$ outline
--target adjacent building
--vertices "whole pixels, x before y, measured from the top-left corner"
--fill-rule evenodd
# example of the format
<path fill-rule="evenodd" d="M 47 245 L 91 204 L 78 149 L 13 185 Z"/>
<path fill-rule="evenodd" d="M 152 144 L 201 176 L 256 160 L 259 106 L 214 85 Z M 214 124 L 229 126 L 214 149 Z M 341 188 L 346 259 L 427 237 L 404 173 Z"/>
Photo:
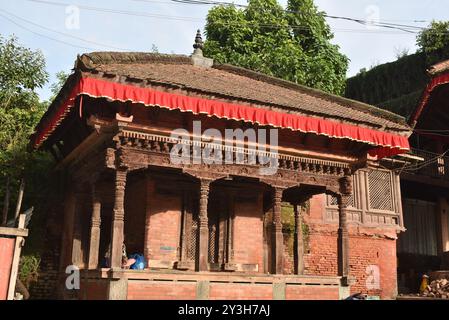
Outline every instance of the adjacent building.
<path fill-rule="evenodd" d="M 397 171 L 401 179 L 402 203 L 405 232 L 400 234 L 397 244 L 399 290 L 404 293 L 417 293 L 422 275 L 439 270 L 449 270 L 447 258 L 449 250 L 448 223 L 449 165 L 448 143 L 449 129 L 447 122 L 447 110 L 449 72 L 447 60 L 429 68 L 426 67 L 426 56 L 422 53 L 416 53 L 394 62 L 378 66 L 349 80 L 346 95 L 352 98 L 373 103 L 380 107 L 402 113 L 408 120 L 414 131 L 410 138 L 412 149 L 407 160 Z M 401 161 L 398 157 L 395 161 Z"/>

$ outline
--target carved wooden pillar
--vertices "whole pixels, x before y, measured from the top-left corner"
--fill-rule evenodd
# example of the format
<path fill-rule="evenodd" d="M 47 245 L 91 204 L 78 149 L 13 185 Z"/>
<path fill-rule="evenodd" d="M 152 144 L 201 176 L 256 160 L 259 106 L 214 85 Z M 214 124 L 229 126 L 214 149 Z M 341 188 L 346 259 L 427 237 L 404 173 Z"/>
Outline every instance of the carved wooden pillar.
<path fill-rule="evenodd" d="M 84 202 L 86 199 L 86 193 L 81 186 L 77 186 L 75 190 L 75 209 L 73 219 L 73 236 L 72 241 L 71 260 L 72 264 L 80 268 L 84 267 L 83 242 L 82 240 L 83 236 L 83 223 L 82 225 L 83 207 Z"/>
<path fill-rule="evenodd" d="M 181 237 L 179 252 L 179 260 L 177 264 L 176 268 L 180 270 L 185 270 L 194 269 L 194 262 L 189 255 L 189 252 L 191 252 L 192 243 L 196 237 L 192 237 L 192 232 L 198 232 L 196 231 L 192 231 L 193 227 L 193 222 L 192 202 L 192 198 L 190 192 L 184 191 L 183 194 L 183 204 L 181 220 L 181 232 L 180 239 Z M 195 245 L 192 246 L 196 247 Z"/>
<path fill-rule="evenodd" d="M 230 191 L 230 192 L 227 198 L 228 202 L 228 207 L 227 205 L 228 210 L 226 220 L 226 230 L 225 239 L 226 237 L 225 246 L 225 259 L 223 267 L 223 271 L 236 271 L 236 266 L 234 262 L 234 232 L 235 210 L 235 196 L 234 191 Z"/>
<path fill-rule="evenodd" d="M 352 192 L 352 180 L 351 176 L 346 176 L 340 179 L 340 191 L 341 193 L 338 197 L 339 220 L 338 237 L 338 274 L 345 279 L 347 279 L 349 275 L 350 270 L 349 263 L 349 238 L 347 216 L 347 210 L 349 203 L 350 196 Z"/>
<path fill-rule="evenodd" d="M 295 242 L 294 248 L 295 270 L 295 274 L 302 275 L 304 272 L 304 245 L 302 227 L 302 221 L 300 211 L 298 204 L 294 204 L 295 225 L 294 244 Z"/>
<path fill-rule="evenodd" d="M 283 190 L 282 188 L 275 187 L 273 194 L 273 210 L 272 233 L 271 249 L 272 251 L 272 274 L 283 274 L 283 236 L 282 232 L 281 211 L 282 196 Z"/>
<path fill-rule="evenodd" d="M 144 257 L 146 262 L 149 267 L 150 265 L 149 261 L 151 254 L 151 244 L 149 240 L 150 238 L 150 229 L 151 211 L 151 207 L 152 203 L 151 202 L 154 191 L 153 185 L 153 181 L 151 179 L 149 172 L 146 172 L 145 181 L 145 215 L 144 238 Z"/>
<path fill-rule="evenodd" d="M 67 266 L 72 264 L 71 259 L 72 250 L 73 246 L 73 240 L 74 228 L 76 205 L 76 198 L 74 190 L 69 185 L 66 192 L 64 202 L 64 220 L 62 238 L 61 248 L 60 263 L 60 270 L 63 270 L 62 274 L 64 273 Z"/>
<path fill-rule="evenodd" d="M 208 271 L 208 249 L 209 239 L 208 216 L 208 199 L 210 184 L 211 180 L 200 179 L 200 188 L 199 211 L 199 219 L 198 238 L 199 244 L 198 263 L 197 267 L 198 271 Z"/>
<path fill-rule="evenodd" d="M 101 203 L 96 188 L 95 183 L 92 183 L 92 209 L 91 218 L 90 235 L 89 252 L 88 265 L 88 269 L 98 269 L 98 263 L 100 240 L 101 213 Z"/>
<path fill-rule="evenodd" d="M 115 197 L 112 221 L 111 232 L 111 268 L 121 268 L 122 262 L 122 247 L 124 240 L 124 201 L 126 181 L 127 172 L 126 169 L 118 168 L 115 172 Z"/>

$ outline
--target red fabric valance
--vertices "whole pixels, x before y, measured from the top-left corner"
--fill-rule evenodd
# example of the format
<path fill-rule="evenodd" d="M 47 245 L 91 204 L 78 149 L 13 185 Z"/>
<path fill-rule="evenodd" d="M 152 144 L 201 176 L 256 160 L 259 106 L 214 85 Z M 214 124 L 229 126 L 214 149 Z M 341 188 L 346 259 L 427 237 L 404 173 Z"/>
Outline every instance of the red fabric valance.
<path fill-rule="evenodd" d="M 84 77 L 79 82 L 74 88 L 66 101 L 51 118 L 48 124 L 37 133 L 35 140 L 35 147 L 39 146 L 43 141 L 53 130 L 74 103 L 74 99 L 79 95 L 86 95 L 98 98 L 107 98 L 120 101 L 130 101 L 134 103 L 139 103 L 149 106 L 155 106 L 197 114 L 204 114 L 221 118 L 238 120 L 294 130 L 306 133 L 313 133 L 334 138 L 345 138 L 372 145 L 374 149 L 369 153 L 380 158 L 406 152 L 410 149 L 407 137 L 352 125 L 344 124 L 340 122 L 267 110 L 265 109 L 182 95 L 175 94 L 102 80 Z"/>

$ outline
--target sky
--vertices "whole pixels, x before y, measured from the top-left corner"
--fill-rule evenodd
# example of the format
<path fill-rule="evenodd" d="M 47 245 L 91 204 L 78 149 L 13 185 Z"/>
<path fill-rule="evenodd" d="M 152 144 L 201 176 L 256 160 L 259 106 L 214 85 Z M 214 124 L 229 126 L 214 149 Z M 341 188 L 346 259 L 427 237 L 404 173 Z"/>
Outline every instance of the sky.
<path fill-rule="evenodd" d="M 55 81 L 55 74 L 59 71 L 69 72 L 73 67 L 77 54 L 94 51 L 151 51 L 154 44 L 161 53 L 191 54 L 196 30 L 203 29 L 206 15 L 210 5 L 197 5 L 177 3 L 171 0 L 18 0 L 12 1 L 0 0 L 0 34 L 4 36 L 15 34 L 22 45 L 34 49 L 40 49 L 44 54 L 50 78 L 49 83 L 37 91 L 43 101 L 51 95 L 50 84 Z M 327 20 L 335 36 L 332 42 L 340 46 L 340 51 L 351 59 L 347 76 L 353 76 L 361 69 L 396 60 L 397 53 L 406 50 L 410 53 L 416 52 L 416 34 L 402 31 L 368 26 L 349 21 L 328 18 Z M 449 20 L 449 0 L 315 0 L 315 4 L 328 15 L 355 18 L 363 20 L 425 27 L 433 20 Z M 234 0 L 235 4 L 245 4 L 246 0 Z M 284 7 L 287 0 L 279 0 Z"/>

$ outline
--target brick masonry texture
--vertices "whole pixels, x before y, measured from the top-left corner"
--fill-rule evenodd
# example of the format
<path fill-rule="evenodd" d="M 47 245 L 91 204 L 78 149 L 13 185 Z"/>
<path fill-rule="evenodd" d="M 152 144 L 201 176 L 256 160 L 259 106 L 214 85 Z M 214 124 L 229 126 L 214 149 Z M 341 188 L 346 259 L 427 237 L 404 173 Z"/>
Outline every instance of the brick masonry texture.
<path fill-rule="evenodd" d="M 397 292 L 396 265 L 396 231 L 388 228 L 369 228 L 350 224 L 350 271 L 356 282 L 351 288 L 352 293 L 361 292 L 387 299 L 394 298 Z M 305 222 L 308 226 L 309 232 L 306 238 L 306 247 L 304 259 L 306 275 L 336 276 L 338 271 L 337 262 L 337 234 L 338 224 L 324 222 L 325 204 L 325 196 L 316 196 L 311 200 L 309 212 L 305 217 Z M 158 193 L 150 195 L 150 228 L 147 240 L 150 246 L 150 260 L 175 261 L 179 236 L 181 199 L 177 195 Z M 263 272 L 264 257 L 263 248 L 263 212 L 261 199 L 256 202 L 242 201 L 235 206 L 236 216 L 234 231 L 235 240 L 234 245 L 235 262 L 239 264 L 257 264 L 259 273 Z M 166 282 L 129 280 L 127 299 L 195 299 L 197 294 L 197 282 Z M 38 283 L 33 285 L 31 292 L 33 299 L 46 299 L 54 297 L 57 277 L 64 271 L 58 274 L 59 262 L 59 240 L 47 236 L 48 247 L 42 258 L 41 270 Z M 208 286 L 210 299 L 273 299 L 273 284 L 221 283 L 211 282 Z M 285 291 L 285 299 L 339 299 L 338 287 L 324 286 L 304 286 L 287 284 Z M 127 240 L 143 250 L 143 227 L 138 225 L 144 221 L 145 211 L 130 207 L 128 213 L 128 227 L 140 228 L 142 232 L 134 237 Z M 100 281 L 88 282 L 86 289 L 77 296 L 82 299 L 103 299 L 107 297 L 107 285 Z M 293 260 L 289 252 L 285 247 L 285 270 L 291 273 Z M 145 201 L 145 192 L 137 192 L 134 196 L 136 200 Z M 142 190 L 141 186 L 138 182 L 134 188 Z M 136 215 L 136 220 L 131 219 L 130 215 Z"/>
<path fill-rule="evenodd" d="M 223 300 L 227 299 L 244 300 L 271 300 L 273 296 L 273 292 L 272 285 L 262 284 L 221 284 L 217 283 L 210 285 L 209 294 L 209 298 L 212 300 Z"/>
<path fill-rule="evenodd" d="M 196 298 L 196 282 L 190 283 L 164 283 L 149 281 L 141 281 L 133 280 L 128 282 L 128 300 L 174 300 L 183 299 L 192 300 Z"/>
<path fill-rule="evenodd" d="M 286 300 L 339 300 L 339 292 L 338 288 L 332 287 L 322 287 L 314 286 L 316 287 L 297 285 L 286 285 Z"/>
<path fill-rule="evenodd" d="M 350 225 L 349 231 L 350 235 L 349 247 L 350 253 L 350 274 L 355 277 L 355 284 L 351 286 L 351 293 L 360 292 L 375 296 L 379 296 L 383 299 L 391 299 L 397 295 L 397 285 L 396 230 L 389 228 L 370 228 L 354 225 Z M 338 225 L 334 223 L 323 223 L 324 197 L 315 197 L 311 202 L 310 215 L 306 217 L 310 232 L 308 242 L 308 249 L 304 257 L 305 267 L 305 274 L 314 275 L 336 275 L 338 271 L 337 258 L 337 233 Z"/>

